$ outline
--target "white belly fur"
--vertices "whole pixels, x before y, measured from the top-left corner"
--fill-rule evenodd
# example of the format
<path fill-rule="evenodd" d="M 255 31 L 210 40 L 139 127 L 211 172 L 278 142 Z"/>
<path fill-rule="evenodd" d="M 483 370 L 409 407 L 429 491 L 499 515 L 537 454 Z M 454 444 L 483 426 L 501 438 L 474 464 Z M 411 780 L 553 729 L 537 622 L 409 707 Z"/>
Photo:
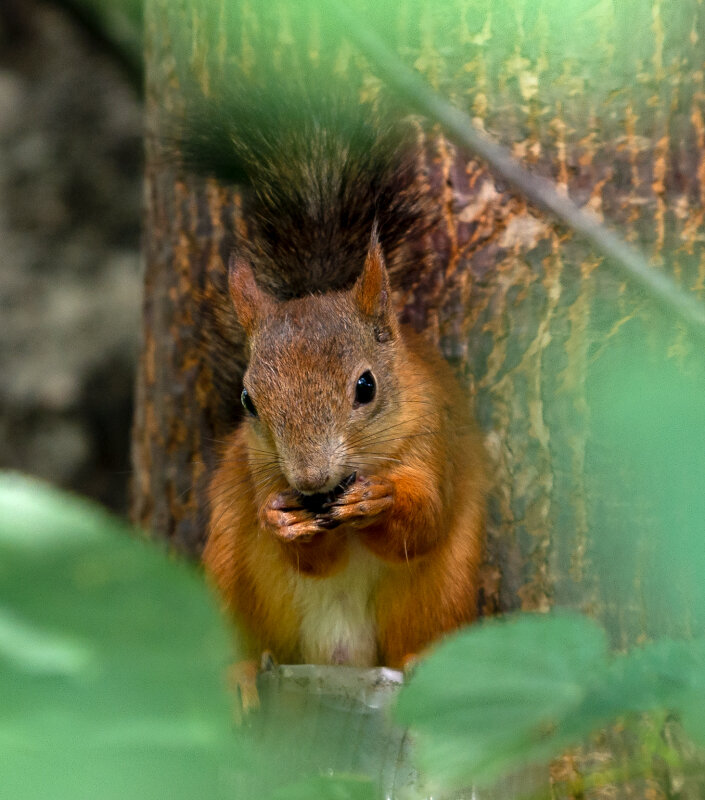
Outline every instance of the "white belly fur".
<path fill-rule="evenodd" d="M 353 666 L 367 667 L 376 665 L 377 660 L 376 625 L 373 595 L 382 567 L 381 562 L 371 553 L 360 546 L 355 539 L 351 538 L 348 564 L 342 571 L 330 577 L 319 578 L 294 575 L 294 597 L 301 618 L 300 637 L 301 654 L 304 662 L 318 664 L 345 664 Z"/>

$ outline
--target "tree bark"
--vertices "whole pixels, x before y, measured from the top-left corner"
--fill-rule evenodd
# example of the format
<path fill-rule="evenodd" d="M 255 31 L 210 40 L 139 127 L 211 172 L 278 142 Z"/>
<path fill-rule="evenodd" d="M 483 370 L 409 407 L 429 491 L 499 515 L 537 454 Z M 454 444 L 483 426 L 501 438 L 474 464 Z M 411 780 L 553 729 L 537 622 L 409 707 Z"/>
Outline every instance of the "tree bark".
<path fill-rule="evenodd" d="M 488 166 L 455 147 L 429 125 L 425 149 L 429 193 L 442 212 L 441 225 L 428 237 L 429 255 L 397 287 L 395 299 L 401 318 L 427 333 L 453 365 L 478 413 L 492 458 L 494 483 L 482 593 L 485 609 L 547 609 L 557 603 L 590 611 L 608 622 L 617 642 L 624 644 L 649 631 L 640 601 L 633 598 L 642 577 L 636 569 L 624 577 L 631 603 L 624 606 L 606 595 L 594 544 L 595 529 L 623 499 L 585 465 L 599 448 L 612 446 L 595 427 L 594 402 L 600 399 L 603 360 L 613 349 L 639 347 L 642 357 L 677 361 L 683 375 L 692 370 L 698 352 L 685 329 L 636 292 L 581 241 L 494 179 Z M 353 6 L 386 37 L 393 49 L 529 168 L 542 175 L 645 251 L 655 268 L 669 271 L 683 287 L 702 297 L 705 284 L 705 121 L 702 60 L 705 5 L 665 0 L 581 3 L 579 10 L 552 0 L 411 2 L 391 13 L 358 0 Z M 275 59 L 293 45 L 302 13 L 306 16 L 306 57 L 330 62 L 331 70 L 348 69 L 363 98 L 378 93 L 379 80 L 319 7 L 303 5 L 297 15 L 289 4 L 147 2 L 147 201 L 144 341 L 138 380 L 134 435 L 133 519 L 187 553 L 197 556 L 204 541 L 205 484 L 213 462 L 213 444 L 227 429 L 199 332 L 206 323 L 199 298 L 213 289 L 235 237 L 246 232 L 237 194 L 211 182 L 180 178 L 157 147 L 167 116 L 179 112 L 183 79 L 191 71 L 207 86 L 213 69 L 253 69 L 266 53 Z M 242 348 L 233 350 L 234 371 L 241 374 L 245 361 Z M 648 508 L 632 518 L 650 525 Z"/>
<path fill-rule="evenodd" d="M 491 169 L 426 126 L 425 157 L 429 193 L 442 212 L 440 225 L 428 238 L 428 256 L 398 284 L 394 297 L 401 319 L 426 332 L 452 364 L 476 408 L 492 460 L 493 486 L 481 599 L 486 613 L 501 609 L 545 610 L 556 604 L 573 606 L 603 619 L 619 646 L 659 632 L 689 632 L 686 606 L 669 608 L 671 615 L 661 627 L 654 595 L 678 576 L 667 576 L 638 536 L 623 536 L 624 531 L 654 531 L 665 524 L 646 496 L 656 482 L 630 483 L 631 461 L 621 459 L 623 428 L 606 409 L 614 393 L 614 374 L 657 364 L 633 395 L 648 391 L 658 370 L 666 369 L 678 392 L 702 393 L 705 383 L 696 343 L 685 328 L 635 291 L 581 241 L 492 177 Z M 655 268 L 668 271 L 681 286 L 702 298 L 705 285 L 705 102 L 702 35 L 705 30 L 705 4 L 665 0 L 565 3 L 554 0 L 457 0 L 408 2 L 394 13 L 357 0 L 352 4 L 404 59 L 532 171 L 547 178 L 645 252 Z M 212 182 L 181 178 L 157 146 L 168 116 L 179 113 L 184 76 L 193 72 L 206 87 L 213 69 L 252 70 L 265 54 L 275 60 L 296 42 L 297 17 L 289 3 L 181 3 L 147 0 L 147 202 L 144 331 L 133 438 L 134 468 L 133 519 L 180 550 L 197 557 L 204 543 L 205 485 L 214 460 L 213 446 L 230 425 L 207 364 L 202 295 L 214 292 L 235 237 L 247 234 L 237 194 Z M 307 57 L 349 72 L 363 99 L 377 94 L 380 82 L 322 10 L 304 5 Z M 242 342 L 232 348 L 235 383 L 246 365 Z"/>

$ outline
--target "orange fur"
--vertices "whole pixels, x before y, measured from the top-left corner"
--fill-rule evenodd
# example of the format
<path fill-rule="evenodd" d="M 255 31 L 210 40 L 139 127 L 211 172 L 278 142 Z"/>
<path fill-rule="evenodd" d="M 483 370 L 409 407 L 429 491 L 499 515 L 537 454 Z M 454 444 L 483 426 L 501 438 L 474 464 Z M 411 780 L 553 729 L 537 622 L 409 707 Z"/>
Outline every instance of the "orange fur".
<path fill-rule="evenodd" d="M 247 290 L 248 308 L 239 310 L 251 325 L 251 366 L 245 381 L 260 414 L 256 420 L 245 420 L 228 439 L 210 483 L 211 525 L 203 560 L 228 609 L 247 634 L 252 657 L 266 647 L 280 662 L 318 661 L 401 668 L 410 655 L 418 653 L 443 634 L 476 618 L 477 574 L 483 550 L 485 476 L 484 451 L 467 409 L 469 403 L 444 360 L 420 337 L 399 327 L 389 303 L 386 271 L 380 256 L 368 259 L 356 289 L 278 303 L 267 296 L 263 318 L 251 305 L 254 292 Z M 292 486 L 339 482 L 354 466 L 357 478 L 327 510 L 313 513 L 298 505 Z M 349 380 L 368 368 L 377 376 L 378 395 L 369 407 L 355 408 Z M 234 285 L 250 287 L 249 278 L 238 277 Z"/>

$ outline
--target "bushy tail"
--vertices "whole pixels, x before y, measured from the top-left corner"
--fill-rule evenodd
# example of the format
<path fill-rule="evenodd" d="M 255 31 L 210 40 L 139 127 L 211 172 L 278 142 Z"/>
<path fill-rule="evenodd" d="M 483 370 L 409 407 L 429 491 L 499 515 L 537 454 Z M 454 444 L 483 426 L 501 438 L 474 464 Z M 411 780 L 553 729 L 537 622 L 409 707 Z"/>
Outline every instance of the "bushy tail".
<path fill-rule="evenodd" d="M 184 168 L 247 186 L 248 253 L 263 285 L 282 298 L 350 286 L 361 269 L 374 222 L 378 223 L 380 239 L 387 257 L 392 259 L 406 239 L 415 239 L 432 224 L 432 214 L 425 208 L 418 178 L 419 151 L 416 131 L 410 122 L 382 116 L 370 106 L 356 102 L 348 90 L 317 89 L 292 82 L 286 85 L 269 79 L 264 88 L 220 86 L 207 98 L 197 92 L 189 92 L 185 122 L 177 130 L 178 147 Z"/>

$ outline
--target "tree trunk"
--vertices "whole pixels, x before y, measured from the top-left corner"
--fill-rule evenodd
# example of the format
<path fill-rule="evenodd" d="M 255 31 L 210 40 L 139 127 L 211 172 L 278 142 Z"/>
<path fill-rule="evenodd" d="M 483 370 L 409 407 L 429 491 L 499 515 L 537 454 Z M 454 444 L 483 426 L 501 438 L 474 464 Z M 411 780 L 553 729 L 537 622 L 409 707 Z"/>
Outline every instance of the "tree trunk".
<path fill-rule="evenodd" d="M 654 529 L 663 522 L 640 494 L 625 512 L 625 497 L 649 491 L 648 484 L 618 486 L 619 475 L 630 466 L 610 458 L 624 447 L 604 399 L 615 394 L 613 376 L 627 365 L 644 366 L 644 387 L 653 384 L 648 365 L 663 363 L 685 391 L 702 391 L 702 369 L 688 331 L 638 294 L 582 242 L 493 178 L 490 169 L 428 127 L 425 151 L 428 191 L 443 213 L 440 225 L 428 238 L 429 254 L 397 287 L 395 298 L 401 318 L 427 333 L 453 365 L 475 406 L 491 452 L 494 482 L 482 592 L 485 609 L 546 609 L 558 602 L 601 616 L 622 645 L 654 631 L 643 580 L 657 588 L 661 579 L 625 540 L 622 553 L 612 547 L 624 527 Z M 702 296 L 705 283 L 705 121 L 702 60 L 705 5 L 672 0 L 564 3 L 553 0 L 410 2 L 394 12 L 357 1 L 363 20 L 385 34 L 391 47 L 534 172 L 544 176 L 647 253 L 655 269 L 667 270 L 683 287 Z M 213 444 L 229 426 L 206 363 L 202 294 L 213 293 L 235 236 L 247 233 L 236 194 L 211 182 L 179 178 L 175 166 L 162 158 L 157 138 L 165 135 L 165 116 L 179 114 L 183 77 L 194 73 L 206 88 L 214 70 L 255 70 L 258 58 L 277 58 L 293 47 L 303 14 L 307 57 L 349 72 L 364 99 L 380 89 L 373 70 L 313 3 L 294 14 L 289 4 L 147 2 L 147 203 L 144 338 L 138 381 L 134 435 L 133 519 L 187 553 L 197 556 L 204 542 L 205 483 L 213 463 Z M 626 562 L 616 592 L 603 572 L 615 558 Z M 241 342 L 233 348 L 235 383 L 245 364 Z"/>
<path fill-rule="evenodd" d="M 667 320 L 655 325 L 659 310 L 633 292 L 589 248 L 492 178 L 490 170 L 431 130 L 427 138 L 428 190 L 442 210 L 442 223 L 430 238 L 431 252 L 413 276 L 407 276 L 395 296 L 401 317 L 426 332 L 452 363 L 475 403 L 494 463 L 494 485 L 484 592 L 487 607 L 545 609 L 558 601 L 603 613 L 598 577 L 590 570 L 592 505 L 584 460 L 590 445 L 590 395 L 605 348 L 637 340 L 649 355 L 693 357 L 687 333 Z M 534 172 L 545 176 L 646 251 L 656 269 L 668 269 L 684 287 L 702 294 L 705 274 L 702 226 L 705 191 L 702 48 L 703 5 L 652 0 L 583 4 L 581 16 L 553 1 L 504 3 L 457 1 L 408 4 L 391 21 L 368 8 L 368 23 L 386 31 L 390 46 Z M 203 544 L 204 485 L 213 461 L 213 442 L 226 428 L 206 362 L 200 294 L 212 291 L 210 279 L 221 272 L 235 233 L 243 230 L 237 195 L 210 182 L 178 180 L 174 165 L 163 160 L 155 138 L 165 134 L 164 117 L 179 112 L 181 82 L 191 70 L 207 85 L 212 68 L 256 69 L 256 59 L 291 48 L 297 21 L 287 5 L 267 4 L 267 11 L 248 3 L 147 3 L 147 204 L 144 339 L 138 382 L 134 437 L 134 520 L 195 556 Z M 335 58 L 334 69 L 360 61 L 352 48 L 314 7 L 306 7 L 309 58 Z M 361 94 L 377 91 L 374 69 L 365 64 L 360 85 Z M 242 350 L 232 357 L 242 369 Z"/>
<path fill-rule="evenodd" d="M 642 636 L 693 630 L 683 593 L 676 593 L 665 619 L 659 593 L 679 580 L 664 574 L 659 558 L 672 552 L 646 535 L 690 523 L 678 516 L 683 503 L 651 503 L 667 471 L 679 471 L 675 418 L 705 429 L 701 409 L 669 399 L 646 414 L 664 448 L 649 454 L 631 446 L 630 413 L 662 377 L 683 397 L 701 397 L 705 382 L 696 345 L 685 328 L 637 293 L 586 245 L 493 178 L 489 167 L 457 149 L 429 125 L 425 150 L 429 193 L 442 211 L 441 225 L 428 237 L 429 255 L 398 286 L 394 296 L 400 315 L 437 344 L 466 386 L 485 433 L 493 465 L 493 487 L 482 593 L 485 611 L 573 606 L 603 619 L 618 644 L 626 645 Z M 645 251 L 655 269 L 664 269 L 701 298 L 705 284 L 705 119 L 702 59 L 705 4 L 666 0 L 565 3 L 554 0 L 409 2 L 394 12 L 355 0 L 369 24 L 384 32 L 391 47 L 534 172 L 542 175 Z M 287 3 L 147 1 L 147 202 L 144 342 L 138 379 L 134 451 L 133 519 L 184 552 L 197 556 L 204 542 L 205 486 L 214 459 L 213 444 L 229 427 L 207 365 L 202 295 L 212 293 L 236 235 L 247 234 L 237 195 L 211 182 L 181 178 L 156 145 L 168 115 L 179 114 L 183 78 L 191 72 L 207 87 L 213 68 L 251 70 L 265 54 L 276 60 L 296 39 L 298 20 Z M 307 58 L 330 61 L 330 70 L 347 69 L 363 97 L 377 94 L 379 81 L 324 13 L 304 5 Z M 702 455 L 683 472 L 686 489 L 705 472 Z M 236 383 L 245 363 L 241 341 L 232 351 Z M 653 459 L 653 477 L 643 477 L 637 461 L 644 453 Z"/>

